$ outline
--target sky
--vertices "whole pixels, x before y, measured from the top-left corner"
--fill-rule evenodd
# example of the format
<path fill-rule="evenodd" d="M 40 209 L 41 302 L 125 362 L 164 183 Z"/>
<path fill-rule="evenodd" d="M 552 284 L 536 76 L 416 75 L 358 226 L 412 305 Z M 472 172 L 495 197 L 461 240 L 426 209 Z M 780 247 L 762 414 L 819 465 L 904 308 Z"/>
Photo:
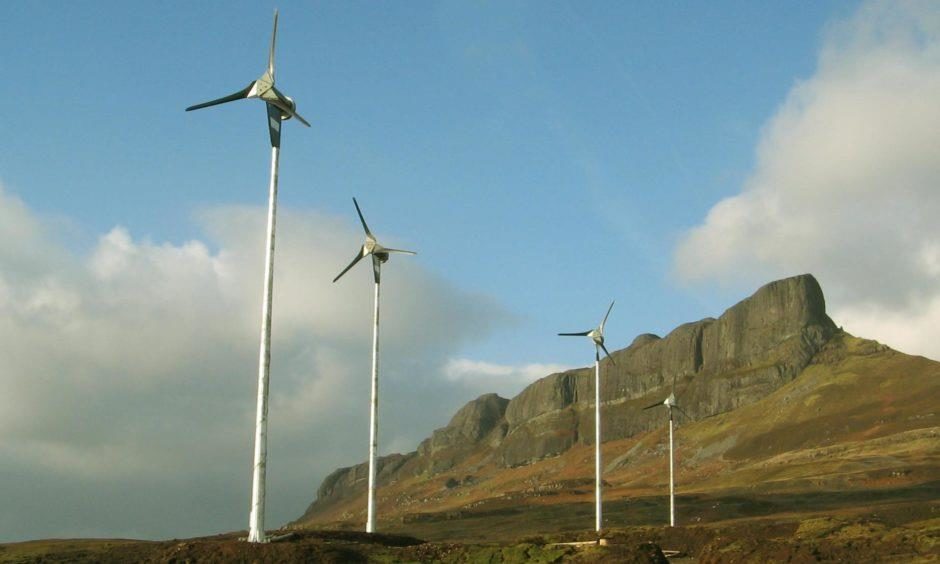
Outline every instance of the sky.
<path fill-rule="evenodd" d="M 301 515 L 326 473 L 366 459 L 372 294 L 369 269 L 361 265 L 333 284 L 363 240 L 351 199 L 356 196 L 373 232 L 387 245 L 417 250 L 418 256 L 394 256 L 383 270 L 380 453 L 408 452 L 466 402 L 488 391 L 510 397 L 540 376 L 591 362 L 591 342 L 555 337 L 558 332 L 591 329 L 616 299 L 607 329 L 608 348 L 625 348 L 640 333 L 666 334 L 679 323 L 717 315 L 768 281 L 809 271 L 817 276 L 836 324 L 909 353 L 940 359 L 940 198 L 940 5 L 933 2 L 832 1 L 796 3 L 710 2 L 324 2 L 4 3 L 0 8 L 2 68 L 0 130 L 0 542 L 45 537 L 184 537 L 246 528 L 248 518 L 269 152 L 263 104 L 254 99 L 188 113 L 183 108 L 239 90 L 264 71 L 274 7 L 280 8 L 276 83 L 313 127 L 285 122 L 281 150 L 270 410 L 267 523 L 275 527 Z"/>

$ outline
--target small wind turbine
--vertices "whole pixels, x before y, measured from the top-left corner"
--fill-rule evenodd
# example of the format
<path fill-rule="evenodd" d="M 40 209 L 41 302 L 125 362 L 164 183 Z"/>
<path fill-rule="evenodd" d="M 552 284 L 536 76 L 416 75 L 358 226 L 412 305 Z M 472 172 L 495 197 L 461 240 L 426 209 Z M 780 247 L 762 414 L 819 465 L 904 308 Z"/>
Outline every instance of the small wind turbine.
<path fill-rule="evenodd" d="M 278 11 L 275 8 L 274 17 L 274 24 L 267 69 L 259 78 L 251 82 L 243 89 L 227 96 L 188 107 L 185 111 L 191 111 L 242 99 L 259 98 L 267 104 L 271 131 L 271 138 L 272 146 L 279 146 L 280 121 L 295 117 L 308 128 L 310 124 L 296 112 L 296 105 L 293 99 L 279 91 L 275 86 L 275 66 L 274 62 L 278 15 Z"/>
<path fill-rule="evenodd" d="M 371 383 L 370 432 L 368 491 L 366 533 L 375 533 L 376 512 L 375 508 L 377 440 L 378 430 L 378 367 L 379 345 L 379 309 L 381 265 L 389 260 L 389 253 L 398 253 L 416 255 L 415 251 L 387 248 L 379 244 L 367 225 L 357 201 L 353 198 L 354 204 L 365 233 L 366 239 L 354 258 L 334 279 L 334 283 L 361 260 L 367 256 L 371 255 L 372 259 L 374 278 L 374 314 Z"/>
<path fill-rule="evenodd" d="M 600 404 L 600 353 L 602 349 L 613 365 L 615 363 L 604 345 L 604 328 L 614 303 L 612 301 L 603 320 L 597 328 L 579 333 L 559 333 L 558 336 L 585 336 L 591 338 L 595 345 L 595 443 L 596 505 L 596 519 L 595 530 L 600 533 L 602 526 L 602 481 L 601 474 L 602 470 L 601 449 L 601 427 Z"/>
<path fill-rule="evenodd" d="M 275 74 L 274 62 L 278 15 L 275 9 L 274 24 L 266 71 L 242 90 L 225 97 L 188 107 L 186 112 L 246 98 L 258 98 L 266 103 L 270 140 L 272 147 L 266 241 L 266 255 L 259 362 L 259 374 L 251 506 L 248 542 L 266 542 L 264 526 L 265 500 L 266 442 L 270 362 L 271 311 L 273 287 L 273 264 L 275 237 L 276 207 L 281 122 L 292 117 L 309 127 L 309 123 L 296 112 L 296 105 L 293 99 L 283 94 L 274 86 Z"/>
<path fill-rule="evenodd" d="M 677 400 L 675 394 L 675 375 L 673 375 L 673 381 L 670 395 L 662 402 L 657 402 L 642 409 L 646 410 L 661 406 L 665 406 L 668 410 L 669 418 L 669 466 L 670 510 L 670 526 L 675 526 L 675 498 L 674 475 L 674 449 L 673 430 L 674 424 L 673 409 L 677 410 L 687 418 L 691 419 L 685 411 L 677 404 Z"/>

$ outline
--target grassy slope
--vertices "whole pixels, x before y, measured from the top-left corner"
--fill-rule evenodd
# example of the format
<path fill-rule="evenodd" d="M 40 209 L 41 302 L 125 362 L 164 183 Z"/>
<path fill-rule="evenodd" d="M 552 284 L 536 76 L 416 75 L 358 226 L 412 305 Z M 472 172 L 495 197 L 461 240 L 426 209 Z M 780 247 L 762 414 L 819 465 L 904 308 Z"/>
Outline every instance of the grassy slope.
<path fill-rule="evenodd" d="M 907 487 L 940 479 L 940 446 L 935 398 L 940 397 L 940 363 L 896 352 L 878 344 L 843 334 L 835 337 L 796 379 L 758 402 L 721 415 L 677 427 L 677 485 L 680 494 L 716 498 L 749 494 L 832 492 L 862 488 L 904 492 Z M 593 447 L 581 445 L 563 455 L 526 466 L 509 469 L 497 468 L 482 451 L 443 475 L 410 478 L 379 488 L 379 511 L 386 527 L 420 534 L 429 522 L 450 519 L 456 525 L 463 520 L 532 507 L 562 523 L 566 515 L 579 524 L 590 513 L 593 496 Z M 604 444 L 606 498 L 614 508 L 620 500 L 654 499 L 668 492 L 668 436 L 664 429 Z M 363 520 L 364 496 L 345 500 L 306 524 L 358 528 Z M 474 477 L 474 484 L 448 489 L 443 485 L 450 478 Z M 532 533 L 537 532 L 540 518 L 534 514 L 527 517 Z M 683 513 L 688 522 L 702 517 L 686 509 Z M 654 511 L 644 517 L 656 522 Z M 489 519 L 498 530 L 500 519 Z"/>

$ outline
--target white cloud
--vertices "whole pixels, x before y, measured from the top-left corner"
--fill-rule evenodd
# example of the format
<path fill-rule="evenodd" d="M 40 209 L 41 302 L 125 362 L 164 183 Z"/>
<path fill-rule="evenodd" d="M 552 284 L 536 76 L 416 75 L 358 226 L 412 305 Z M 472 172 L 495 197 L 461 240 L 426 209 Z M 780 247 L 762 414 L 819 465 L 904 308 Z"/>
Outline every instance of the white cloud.
<path fill-rule="evenodd" d="M 264 209 L 237 207 L 217 207 L 199 216 L 209 238 L 176 245 L 135 239 L 128 228 L 116 227 L 102 236 L 88 255 L 77 255 L 55 240 L 45 222 L 0 186 L 0 480 L 9 487 L 0 488 L 0 541 L 64 535 L 80 529 L 86 535 L 111 536 L 129 532 L 157 538 L 239 529 L 247 524 L 258 349 L 264 236 Z M 331 281 L 361 242 L 353 217 L 342 220 L 317 213 L 280 210 L 277 242 L 269 439 L 268 521 L 275 525 L 299 516 L 314 496 L 319 479 L 338 466 L 361 462 L 367 452 L 372 300 L 370 269 L 359 268 L 334 285 Z M 443 364 L 462 347 L 510 321 L 507 313 L 494 301 L 459 290 L 423 268 L 417 259 L 390 262 L 383 280 L 382 450 L 407 444 L 410 449 L 471 396 L 442 377 Z"/>
<path fill-rule="evenodd" d="M 676 274 L 685 281 L 715 280 L 746 285 L 803 272 L 816 273 L 826 293 L 832 317 L 850 331 L 885 342 L 900 349 L 940 358 L 940 341 L 922 338 L 919 331 L 900 330 L 906 322 L 924 328 L 940 326 L 940 312 L 934 306 L 940 298 L 940 197 L 940 175 L 940 6 L 931 2 L 874 2 L 865 4 L 852 18 L 829 29 L 815 75 L 795 85 L 764 131 L 757 152 L 757 166 L 739 194 L 715 204 L 702 224 L 688 231 L 675 250 L 674 263 Z"/>
<path fill-rule="evenodd" d="M 445 366 L 444 373 L 448 380 L 479 391 L 479 393 L 494 392 L 498 393 L 503 397 L 511 398 L 521 391 L 525 386 L 544 376 L 574 368 L 569 366 L 550 364 L 533 363 L 520 365 L 504 365 L 472 360 L 463 358 L 450 359 Z"/>
<path fill-rule="evenodd" d="M 935 359 L 940 358 L 937 342 L 937 330 L 940 319 L 940 294 L 925 301 L 914 311 L 906 309 L 892 310 L 872 304 L 852 305 L 840 307 L 837 313 L 839 322 L 860 336 L 869 337 L 877 334 L 878 340 L 895 348 L 900 348 L 906 352 L 925 355 Z"/>

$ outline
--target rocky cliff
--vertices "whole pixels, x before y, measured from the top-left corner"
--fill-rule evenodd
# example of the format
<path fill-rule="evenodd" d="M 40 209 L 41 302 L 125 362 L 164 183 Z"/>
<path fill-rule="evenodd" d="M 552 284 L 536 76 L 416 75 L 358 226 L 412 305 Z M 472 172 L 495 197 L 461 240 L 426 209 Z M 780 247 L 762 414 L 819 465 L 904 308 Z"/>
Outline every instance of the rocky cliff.
<path fill-rule="evenodd" d="M 716 415 L 757 401 L 791 381 L 838 330 L 826 313 L 823 292 L 813 276 L 806 274 L 769 283 L 719 316 L 681 325 L 662 338 L 651 334 L 639 335 L 627 348 L 613 352 L 614 363 L 602 361 L 602 424 L 604 442 L 629 437 L 661 423 L 654 410 L 642 411 L 640 407 L 665 398 L 674 384 L 681 403 L 693 420 Z M 470 459 L 512 468 L 564 453 L 578 443 L 593 444 L 594 370 L 583 368 L 546 376 L 530 385 L 510 401 L 491 393 L 473 400 L 458 411 L 447 426 L 437 430 L 412 453 L 380 458 L 379 485 L 414 476 L 434 476 Z M 325 479 L 305 517 L 326 509 L 340 500 L 365 491 L 366 464 L 337 470 Z"/>

